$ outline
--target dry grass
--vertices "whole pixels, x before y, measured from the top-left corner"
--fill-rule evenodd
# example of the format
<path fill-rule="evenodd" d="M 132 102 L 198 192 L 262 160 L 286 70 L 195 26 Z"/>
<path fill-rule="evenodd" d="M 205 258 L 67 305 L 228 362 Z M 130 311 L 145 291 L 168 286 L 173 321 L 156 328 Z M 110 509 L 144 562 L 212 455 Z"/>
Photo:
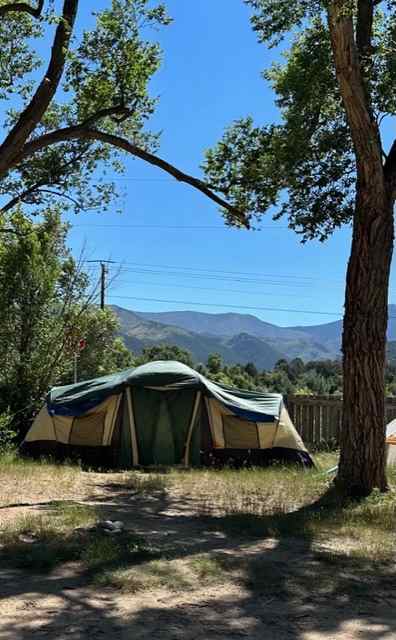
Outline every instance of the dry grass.
<path fill-rule="evenodd" d="M 330 488 L 333 476 L 325 472 L 338 462 L 335 454 L 323 453 L 316 455 L 319 469 L 304 471 L 291 467 L 245 470 L 168 470 L 164 473 L 133 471 L 109 475 L 113 486 L 138 497 L 152 496 L 177 508 L 177 504 L 188 503 L 192 517 L 204 518 L 207 526 L 222 532 L 238 545 L 250 540 L 301 538 L 313 549 L 327 548 L 336 565 L 344 557 L 358 564 L 364 561 L 382 563 L 394 558 L 396 550 L 396 498 L 393 490 L 386 495 L 376 493 L 361 502 L 342 503 L 334 499 L 326 502 L 322 500 Z M 0 504 L 21 503 L 50 503 L 40 515 L 29 513 L 2 524 L 0 510 L 0 551 L 3 561 L 26 568 L 48 570 L 69 560 L 78 561 L 96 582 L 134 592 L 147 589 L 187 590 L 228 579 L 243 581 L 245 561 L 242 556 L 232 561 L 218 554 L 196 553 L 181 558 L 171 552 L 153 548 L 130 531 L 116 538 L 100 534 L 93 529 L 99 515 L 93 508 L 74 503 L 91 494 L 96 482 L 98 488 L 109 476 L 85 473 L 77 466 L 59 465 L 21 460 L 8 456 L 0 460 Z M 396 474 L 392 471 L 389 482 L 396 485 Z"/>
<path fill-rule="evenodd" d="M 145 475 L 138 472 L 125 473 L 126 486 L 165 491 L 174 499 L 186 502 L 196 515 L 207 518 L 217 527 L 223 527 L 227 535 L 260 537 L 267 536 L 277 536 L 305 537 L 319 544 L 325 543 L 335 550 L 360 559 L 367 558 L 381 562 L 394 557 L 396 550 L 396 470 L 390 470 L 389 477 L 391 491 L 385 495 L 375 492 L 368 498 L 359 502 L 341 502 L 335 495 L 323 502 L 323 497 L 330 489 L 334 475 L 325 472 L 337 464 L 337 455 L 333 453 L 322 453 L 316 455 L 317 469 L 305 471 L 292 467 L 275 467 L 264 469 L 248 469 L 236 471 L 229 469 L 218 470 L 198 469 L 185 472 L 174 470 L 164 475 Z"/>
<path fill-rule="evenodd" d="M 48 572 L 59 565 L 72 561 L 79 562 L 83 570 L 94 575 L 112 567 L 117 567 L 121 564 L 133 564 L 137 561 L 158 556 L 158 551 L 148 546 L 142 538 L 126 531 L 112 538 L 103 530 L 97 527 L 98 515 L 94 507 L 62 502 L 51 504 L 51 510 L 43 515 L 28 514 L 7 523 L 0 528 L 0 560 L 4 564 L 34 571 Z"/>
<path fill-rule="evenodd" d="M 0 508 L 9 505 L 25 503 L 31 504 L 53 500 L 78 499 L 83 498 L 87 493 L 87 486 L 86 475 L 78 465 L 56 464 L 46 461 L 36 461 L 20 458 L 12 453 L 0 457 Z"/>
<path fill-rule="evenodd" d="M 186 473 L 174 472 L 166 477 L 167 487 L 181 496 L 187 497 L 194 502 L 196 511 L 202 516 L 208 515 L 215 516 L 227 516 L 240 514 L 260 516 L 293 511 L 304 505 L 317 499 L 326 489 L 332 478 L 317 471 L 303 471 L 299 468 L 278 466 L 266 469 L 244 469 L 237 471 L 231 469 L 215 470 L 193 470 Z"/>
<path fill-rule="evenodd" d="M 163 589 L 167 591 L 192 591 L 200 587 L 206 587 L 227 580 L 234 568 L 221 561 L 219 556 L 208 554 L 197 554 L 187 558 L 161 558 L 149 561 L 137 567 L 122 567 L 99 574 L 96 578 L 96 583 L 102 586 L 112 587 L 128 592 L 136 593 L 140 591 Z"/>
<path fill-rule="evenodd" d="M 79 559 L 82 548 L 82 536 L 76 531 L 93 526 L 97 520 L 94 508 L 61 502 L 59 503 L 52 503 L 50 512 L 42 515 L 27 513 L 2 525 L 0 529 L 0 547 L 2 563 L 26 569 L 44 571 L 49 570 L 61 563 Z"/>

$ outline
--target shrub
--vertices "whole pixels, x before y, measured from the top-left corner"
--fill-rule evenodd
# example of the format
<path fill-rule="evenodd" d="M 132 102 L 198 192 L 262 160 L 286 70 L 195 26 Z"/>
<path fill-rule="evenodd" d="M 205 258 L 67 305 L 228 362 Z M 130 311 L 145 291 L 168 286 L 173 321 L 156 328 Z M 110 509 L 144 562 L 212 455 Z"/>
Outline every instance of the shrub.
<path fill-rule="evenodd" d="M 4 454 L 8 452 L 13 448 L 15 440 L 17 434 L 12 428 L 12 417 L 8 409 L 6 412 L 0 413 L 0 455 Z"/>

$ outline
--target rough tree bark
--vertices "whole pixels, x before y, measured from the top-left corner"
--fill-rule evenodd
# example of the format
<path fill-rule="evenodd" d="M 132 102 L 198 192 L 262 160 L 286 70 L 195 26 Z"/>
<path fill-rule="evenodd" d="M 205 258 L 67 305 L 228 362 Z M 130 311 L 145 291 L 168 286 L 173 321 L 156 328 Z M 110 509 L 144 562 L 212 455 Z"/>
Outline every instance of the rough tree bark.
<path fill-rule="evenodd" d="M 393 246 L 393 216 L 394 196 L 391 176 L 393 172 L 386 164 L 392 164 L 391 158 L 384 164 L 379 130 L 372 111 L 365 73 L 370 64 L 371 40 L 375 0 L 362 0 L 358 2 L 358 17 L 355 25 L 349 4 L 343 0 L 329 2 L 328 19 L 337 78 L 354 145 L 357 175 L 355 212 L 353 222 L 353 236 L 347 276 L 343 338 L 343 420 L 341 438 L 341 452 L 337 484 L 348 495 L 359 496 L 368 495 L 375 487 L 384 492 L 387 488 L 385 461 L 385 383 L 384 378 L 386 347 L 388 288 Z"/>
<path fill-rule="evenodd" d="M 343 386 L 344 406 L 341 439 L 341 454 L 337 481 L 341 489 L 354 496 L 368 495 L 375 487 L 384 492 L 387 488 L 385 462 L 385 417 L 384 398 L 385 394 L 384 375 L 386 351 L 386 335 L 388 315 L 388 285 L 393 246 L 393 206 L 387 191 L 377 195 L 359 187 L 357 198 L 351 253 L 348 266 L 343 337 Z"/>

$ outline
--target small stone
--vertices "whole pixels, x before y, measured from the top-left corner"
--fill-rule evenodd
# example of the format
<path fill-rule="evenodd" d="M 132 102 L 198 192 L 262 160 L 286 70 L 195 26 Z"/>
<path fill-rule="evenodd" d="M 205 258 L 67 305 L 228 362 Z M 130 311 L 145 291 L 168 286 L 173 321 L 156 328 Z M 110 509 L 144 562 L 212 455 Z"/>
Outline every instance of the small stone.
<path fill-rule="evenodd" d="M 24 543 L 27 544 L 32 544 L 37 542 L 37 538 L 32 535 L 21 534 L 20 536 L 19 534 L 19 540 Z"/>

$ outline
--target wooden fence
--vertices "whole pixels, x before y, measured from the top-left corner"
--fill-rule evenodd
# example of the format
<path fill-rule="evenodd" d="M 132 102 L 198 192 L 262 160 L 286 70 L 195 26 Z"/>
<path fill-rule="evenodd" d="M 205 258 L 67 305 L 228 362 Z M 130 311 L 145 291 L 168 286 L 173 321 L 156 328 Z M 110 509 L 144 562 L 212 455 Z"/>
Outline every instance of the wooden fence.
<path fill-rule="evenodd" d="M 300 396 L 288 396 L 286 402 L 291 418 L 299 433 L 306 444 L 313 444 L 317 445 L 323 443 L 334 444 L 338 443 L 341 425 L 342 415 L 342 397 L 338 396 Z M 396 417 L 396 398 L 387 398 L 385 406 L 386 408 L 386 424 Z"/>

